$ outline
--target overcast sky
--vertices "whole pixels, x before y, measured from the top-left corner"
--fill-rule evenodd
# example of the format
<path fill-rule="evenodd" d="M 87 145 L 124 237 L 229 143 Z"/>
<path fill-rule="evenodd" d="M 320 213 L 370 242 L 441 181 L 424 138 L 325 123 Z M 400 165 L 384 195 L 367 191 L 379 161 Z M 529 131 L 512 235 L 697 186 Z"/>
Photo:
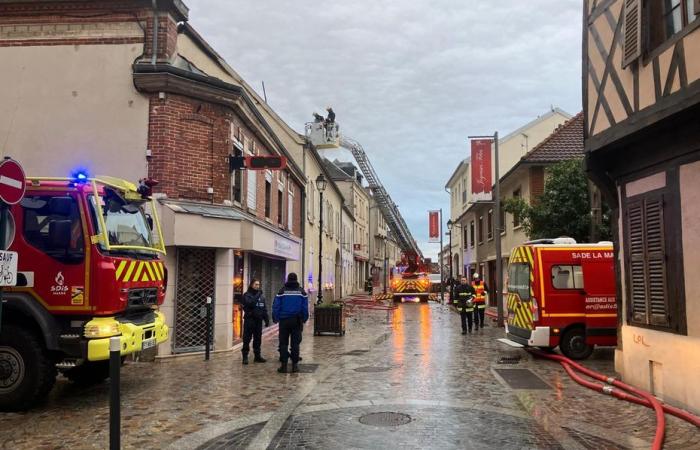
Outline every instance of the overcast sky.
<path fill-rule="evenodd" d="M 497 129 L 502 136 L 557 106 L 574 115 L 581 109 L 581 36 L 582 5 L 580 0 L 362 0 L 327 2 L 300 0 L 189 0 L 190 23 L 259 93 L 264 79 L 269 104 L 296 130 L 303 133 L 304 123 L 310 120 L 312 111 L 322 112 L 327 105 L 333 105 L 342 132 L 360 142 L 426 256 L 437 256 L 438 244 L 427 244 L 427 210 L 443 208 L 445 221 L 449 216 L 449 197 L 443 187 L 459 161 L 468 156 L 467 135 L 492 133 Z"/>

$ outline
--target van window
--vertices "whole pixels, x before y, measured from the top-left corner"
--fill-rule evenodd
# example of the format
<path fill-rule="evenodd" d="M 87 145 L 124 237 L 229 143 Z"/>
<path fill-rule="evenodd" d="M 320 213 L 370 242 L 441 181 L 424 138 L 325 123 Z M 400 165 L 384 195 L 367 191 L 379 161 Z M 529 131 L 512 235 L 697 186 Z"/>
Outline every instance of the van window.
<path fill-rule="evenodd" d="M 508 282 L 507 286 L 508 292 L 517 294 L 521 300 L 530 300 L 530 266 L 526 263 L 510 263 L 508 270 Z"/>
<path fill-rule="evenodd" d="M 556 265 L 552 267 L 551 275 L 552 277 L 552 284 L 555 289 L 584 289 L 583 273 L 581 265 Z"/>

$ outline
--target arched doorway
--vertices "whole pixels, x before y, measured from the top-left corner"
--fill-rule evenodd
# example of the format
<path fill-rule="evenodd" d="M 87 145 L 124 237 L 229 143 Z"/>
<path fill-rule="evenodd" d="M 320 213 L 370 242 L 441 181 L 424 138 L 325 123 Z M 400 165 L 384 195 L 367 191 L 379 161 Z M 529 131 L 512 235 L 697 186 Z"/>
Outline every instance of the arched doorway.
<path fill-rule="evenodd" d="M 335 258 L 335 276 L 334 283 L 335 289 L 334 296 L 335 300 L 340 300 L 342 293 L 342 281 L 343 283 L 342 274 L 342 263 L 340 253 L 337 248 Z"/>

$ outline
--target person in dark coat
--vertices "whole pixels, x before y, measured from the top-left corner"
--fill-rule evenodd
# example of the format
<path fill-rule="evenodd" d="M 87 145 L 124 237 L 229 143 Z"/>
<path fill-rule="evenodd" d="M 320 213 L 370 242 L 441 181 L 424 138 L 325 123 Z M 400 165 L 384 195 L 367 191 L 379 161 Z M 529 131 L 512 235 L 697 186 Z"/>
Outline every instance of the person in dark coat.
<path fill-rule="evenodd" d="M 279 348 L 281 365 L 277 372 L 283 373 L 287 372 L 288 361 L 291 355 L 292 365 L 292 372 L 298 372 L 299 350 L 302 335 L 303 325 L 308 319 L 309 315 L 308 308 L 308 297 L 306 293 L 301 287 L 296 273 L 290 273 L 285 284 L 274 299 L 272 310 L 272 318 L 274 323 L 279 323 Z"/>
<path fill-rule="evenodd" d="M 462 335 L 472 332 L 472 327 L 474 307 L 474 297 L 476 296 L 476 292 L 473 287 L 469 284 L 466 276 L 462 276 L 460 279 L 460 283 L 454 288 L 456 309 L 460 312 L 462 331 Z"/>
<path fill-rule="evenodd" d="M 249 345 L 252 338 L 253 342 L 254 362 L 259 363 L 263 363 L 267 361 L 261 355 L 261 339 L 263 323 L 265 327 L 269 326 L 269 316 L 266 307 L 266 302 L 260 287 L 260 281 L 254 278 L 251 282 L 247 291 L 243 296 L 242 302 L 244 313 L 244 327 L 242 352 L 244 365 L 248 363 Z"/>
<path fill-rule="evenodd" d="M 335 123 L 335 119 L 336 115 L 332 108 L 330 106 L 326 108 L 327 114 L 326 122 L 327 124 L 331 124 Z"/>

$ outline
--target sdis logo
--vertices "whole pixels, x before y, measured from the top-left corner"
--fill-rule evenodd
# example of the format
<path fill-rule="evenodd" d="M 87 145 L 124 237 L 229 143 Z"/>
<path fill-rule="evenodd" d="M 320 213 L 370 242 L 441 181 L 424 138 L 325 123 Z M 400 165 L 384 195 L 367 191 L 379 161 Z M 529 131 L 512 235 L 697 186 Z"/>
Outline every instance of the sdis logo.
<path fill-rule="evenodd" d="M 59 271 L 56 276 L 54 280 L 55 280 L 55 285 L 51 286 L 51 293 L 55 295 L 66 295 L 69 289 L 68 286 L 64 286 L 65 280 L 63 273 Z"/>

